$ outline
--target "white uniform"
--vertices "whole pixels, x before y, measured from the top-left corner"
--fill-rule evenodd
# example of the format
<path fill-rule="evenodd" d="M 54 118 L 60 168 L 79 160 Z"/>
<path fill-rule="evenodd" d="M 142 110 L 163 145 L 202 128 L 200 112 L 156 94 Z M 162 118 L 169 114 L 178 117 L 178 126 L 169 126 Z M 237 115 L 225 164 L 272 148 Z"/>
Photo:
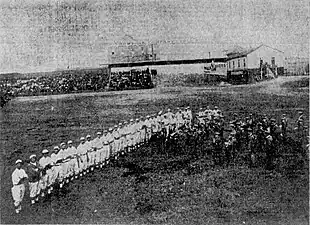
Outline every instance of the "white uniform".
<path fill-rule="evenodd" d="M 88 159 L 87 168 L 92 167 L 94 164 L 94 149 L 92 141 L 88 141 L 88 139 L 85 143 L 87 151 Z"/>
<path fill-rule="evenodd" d="M 177 127 L 178 128 L 179 128 L 184 125 L 183 115 L 182 112 L 180 112 L 180 111 L 176 113 Z"/>
<path fill-rule="evenodd" d="M 125 136 L 125 127 L 123 127 L 119 129 L 120 141 L 119 151 L 123 151 L 124 150 L 126 141 Z"/>
<path fill-rule="evenodd" d="M 112 154 L 114 155 L 117 154 L 120 148 L 119 149 L 120 143 L 120 136 L 118 128 L 117 130 L 114 130 L 112 134 L 112 135 L 114 139 L 114 145 L 111 146 L 113 146 L 112 150 Z"/>
<path fill-rule="evenodd" d="M 14 201 L 14 205 L 16 208 L 16 210 L 20 211 L 21 209 L 21 203 L 23 199 L 25 191 L 25 187 L 24 183 L 18 183 L 24 178 L 28 178 L 28 176 L 26 173 L 24 169 L 20 169 L 16 168 L 12 174 L 12 180 L 13 186 L 11 190 L 12 192 L 12 196 Z"/>
<path fill-rule="evenodd" d="M 140 129 L 139 135 L 140 133 L 139 138 L 139 143 L 143 143 L 145 141 L 146 133 L 145 120 L 141 120 L 139 123 L 139 131 Z"/>
<path fill-rule="evenodd" d="M 192 123 L 192 120 L 193 116 L 192 118 L 192 113 L 190 109 L 187 109 L 186 113 L 185 111 L 186 118 L 186 122 L 189 127 Z"/>
<path fill-rule="evenodd" d="M 156 122 L 157 126 L 157 129 L 156 127 L 157 132 L 161 132 L 163 127 L 164 127 L 162 121 L 163 123 L 163 116 L 159 115 L 158 115 L 156 119 L 157 123 Z"/>
<path fill-rule="evenodd" d="M 150 118 L 146 120 L 144 124 L 146 128 L 145 137 L 146 142 L 148 142 L 150 139 L 152 131 L 152 127 L 151 120 Z"/>
<path fill-rule="evenodd" d="M 70 173 L 70 151 L 69 153 L 68 149 L 64 149 L 62 154 L 64 155 L 62 155 L 63 159 L 62 166 L 64 178 L 68 178 Z"/>
<path fill-rule="evenodd" d="M 58 166 L 58 176 L 57 178 L 59 182 L 62 182 L 65 176 L 65 166 L 63 162 L 61 162 L 63 161 L 66 154 L 63 149 L 60 149 L 58 153 L 57 152 L 56 161 L 62 161 L 56 165 Z"/>
<path fill-rule="evenodd" d="M 109 157 L 113 156 L 111 155 L 113 150 L 112 149 L 114 142 L 114 138 L 111 133 L 110 130 L 106 135 L 106 141 L 108 142 L 109 148 L 108 146 L 109 150 L 108 157 Z"/>
<path fill-rule="evenodd" d="M 77 149 L 73 146 L 72 147 L 68 147 L 67 152 L 67 153 L 70 157 L 68 165 L 68 174 L 69 176 L 73 176 L 76 173 L 77 169 L 77 161 L 76 157 L 77 153 Z"/>
<path fill-rule="evenodd" d="M 157 122 L 156 118 L 152 117 L 151 120 L 151 136 L 156 133 L 157 133 L 157 129 L 156 131 L 157 126 Z"/>
<path fill-rule="evenodd" d="M 93 141 L 93 145 L 96 149 L 95 153 L 94 151 L 95 160 L 95 164 L 98 165 L 102 162 L 102 158 L 101 157 L 103 149 L 103 145 L 101 140 L 101 136 L 100 138 L 98 137 L 96 137 Z"/>
<path fill-rule="evenodd" d="M 103 160 L 102 162 L 104 162 L 109 159 L 111 150 L 110 149 L 110 145 L 108 141 L 107 140 L 106 138 L 103 143 L 103 152 L 102 156 Z"/>
<path fill-rule="evenodd" d="M 171 123 L 173 119 L 173 113 L 171 112 L 167 112 L 165 115 L 167 120 L 170 122 L 166 123 L 166 125 L 165 125 L 168 132 L 169 134 L 172 129 L 172 125 L 171 127 L 172 123 Z"/>
<path fill-rule="evenodd" d="M 80 157 L 80 166 L 79 164 L 80 168 L 79 171 L 82 171 L 87 169 L 87 147 L 86 143 L 82 144 L 81 142 L 80 144 L 77 148 L 77 151 Z"/>
<path fill-rule="evenodd" d="M 109 154 L 110 150 L 109 144 L 108 144 L 106 136 L 108 134 L 104 134 L 100 139 L 100 140 L 102 144 L 102 150 L 100 152 L 100 163 L 102 163 L 109 158 Z"/>
<path fill-rule="evenodd" d="M 170 134 L 170 121 L 166 116 L 162 121 L 166 131 L 166 136 L 167 138 Z"/>
<path fill-rule="evenodd" d="M 135 133 L 134 136 L 134 145 L 140 144 L 140 138 L 141 126 L 140 122 L 136 122 L 134 128 Z"/>
<path fill-rule="evenodd" d="M 126 128 L 126 137 L 127 147 L 132 147 L 133 143 L 132 129 L 133 123 L 131 123 L 127 125 Z"/>
<path fill-rule="evenodd" d="M 58 159 L 58 154 L 53 152 L 51 155 L 51 162 L 53 166 L 51 170 L 51 172 L 52 172 L 50 177 L 49 178 L 49 184 L 52 185 L 55 183 L 58 178 L 61 168 L 62 167 L 58 164 L 56 164 L 56 163 Z"/>

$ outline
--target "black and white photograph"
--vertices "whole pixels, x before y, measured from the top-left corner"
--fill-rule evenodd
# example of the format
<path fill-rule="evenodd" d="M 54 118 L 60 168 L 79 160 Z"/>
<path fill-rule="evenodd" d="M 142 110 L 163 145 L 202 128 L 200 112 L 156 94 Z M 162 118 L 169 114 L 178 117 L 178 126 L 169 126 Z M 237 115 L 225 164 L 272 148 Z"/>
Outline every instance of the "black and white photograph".
<path fill-rule="evenodd" d="M 309 225 L 309 140 L 309 51 L 310 39 L 309 28 L 310 2 L 305 0 L 36 0 L 0 0 L 0 217 L 0 224 L 71 224 L 142 225 Z"/>

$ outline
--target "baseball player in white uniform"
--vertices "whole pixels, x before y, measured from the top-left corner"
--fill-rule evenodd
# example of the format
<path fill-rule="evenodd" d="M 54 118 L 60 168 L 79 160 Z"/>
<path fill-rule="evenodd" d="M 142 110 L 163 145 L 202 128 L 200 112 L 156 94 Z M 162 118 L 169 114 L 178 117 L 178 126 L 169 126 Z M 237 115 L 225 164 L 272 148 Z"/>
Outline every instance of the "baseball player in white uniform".
<path fill-rule="evenodd" d="M 95 159 L 94 154 L 94 150 L 95 150 L 92 142 L 91 137 L 92 136 L 88 135 L 86 137 L 86 142 L 85 142 L 87 150 L 88 159 L 87 168 L 87 172 L 93 171 L 94 169 L 94 161 Z"/>
<path fill-rule="evenodd" d="M 21 209 L 22 209 L 21 204 L 24 196 L 25 190 L 25 181 L 28 177 L 24 169 L 20 168 L 22 167 L 22 162 L 19 158 L 15 163 L 16 164 L 16 168 L 13 172 L 12 175 L 12 179 L 13 187 L 11 188 L 13 200 L 14 200 L 15 211 L 17 214 L 20 213 Z"/>
<path fill-rule="evenodd" d="M 101 161 L 101 157 L 100 157 L 102 153 L 103 149 L 103 144 L 101 139 L 102 135 L 102 133 L 101 132 L 97 132 L 97 136 L 93 141 L 93 145 L 95 149 L 94 155 L 95 159 L 95 164 L 96 168 L 99 168 Z"/>
<path fill-rule="evenodd" d="M 71 181 L 73 180 L 75 176 L 75 172 L 77 169 L 76 170 L 77 164 L 77 158 L 76 160 L 77 154 L 77 149 L 73 146 L 73 142 L 74 141 L 70 140 L 67 142 L 68 144 L 67 152 L 69 160 L 68 171 L 68 176 L 71 180 Z M 77 176 L 76 177 L 77 179 Z"/>
<path fill-rule="evenodd" d="M 43 155 L 39 161 L 39 164 L 42 169 L 41 176 L 41 180 L 40 178 L 39 184 L 41 192 L 41 196 L 44 197 L 45 195 L 45 191 L 46 189 L 49 185 L 48 180 L 49 182 L 49 176 L 51 176 L 51 172 L 50 168 L 51 164 L 51 159 L 48 155 L 48 153 L 49 153 L 47 149 L 44 149 L 42 152 Z"/>
<path fill-rule="evenodd" d="M 85 175 L 86 175 L 87 163 L 87 146 L 85 141 L 86 141 L 84 137 L 81 137 L 80 139 L 80 143 L 78 147 L 77 148 L 78 155 L 80 156 L 80 176 Z"/>
<path fill-rule="evenodd" d="M 51 171 L 51 176 L 49 178 L 50 189 L 51 191 L 53 190 L 53 186 L 58 178 L 59 178 L 59 174 L 61 173 L 61 165 L 58 163 L 57 163 L 60 149 L 57 145 L 56 147 L 55 145 L 53 153 L 51 155 L 51 162 L 52 166 Z"/>

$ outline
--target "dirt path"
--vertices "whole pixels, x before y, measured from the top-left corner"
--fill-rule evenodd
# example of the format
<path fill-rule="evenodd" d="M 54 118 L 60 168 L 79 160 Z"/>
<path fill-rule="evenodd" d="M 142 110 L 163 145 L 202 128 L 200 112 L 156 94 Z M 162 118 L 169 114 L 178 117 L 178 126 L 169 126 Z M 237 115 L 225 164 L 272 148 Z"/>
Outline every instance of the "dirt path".
<path fill-rule="evenodd" d="M 282 95 L 296 95 L 296 93 L 291 93 L 287 88 L 283 87 L 283 85 L 284 83 L 296 81 L 305 78 L 304 76 L 292 76 L 288 77 L 279 77 L 276 79 L 259 83 L 254 84 L 251 86 L 256 87 L 261 87 L 259 91 L 261 93 L 271 94 Z"/>

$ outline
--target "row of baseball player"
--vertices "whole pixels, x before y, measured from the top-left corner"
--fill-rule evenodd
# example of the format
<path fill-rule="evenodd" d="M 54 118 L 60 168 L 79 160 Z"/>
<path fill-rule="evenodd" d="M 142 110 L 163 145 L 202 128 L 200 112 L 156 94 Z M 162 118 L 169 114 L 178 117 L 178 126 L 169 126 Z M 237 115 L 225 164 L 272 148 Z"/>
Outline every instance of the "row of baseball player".
<path fill-rule="evenodd" d="M 61 189 L 65 183 L 84 175 L 96 168 L 102 168 L 112 158 L 116 159 L 121 154 L 132 151 L 139 147 L 144 143 L 148 142 L 152 136 L 163 131 L 166 138 L 174 131 L 182 126 L 191 126 L 193 119 L 192 111 L 188 106 L 183 110 L 178 108 L 174 114 L 169 108 L 166 113 L 161 112 L 146 117 L 146 119 L 132 119 L 128 122 L 121 123 L 107 130 L 97 132 L 97 137 L 92 140 L 90 135 L 80 138 L 80 142 L 77 148 L 73 145 L 73 141 L 68 141 L 67 144 L 61 143 L 59 147 L 55 146 L 51 152 L 46 149 L 42 150 L 42 156 L 38 161 L 36 155 L 31 155 L 29 163 L 24 170 L 20 159 L 16 161 L 16 168 L 12 175 L 12 183 L 13 181 L 12 194 L 16 213 L 21 212 L 21 203 L 23 199 L 25 191 L 25 180 L 28 180 L 31 204 L 35 204 L 39 199 L 40 194 L 43 198 L 46 194 L 46 191 L 49 195 L 54 189 L 54 184 L 58 183 Z M 217 108 L 212 111 L 215 116 L 218 112 Z"/>

